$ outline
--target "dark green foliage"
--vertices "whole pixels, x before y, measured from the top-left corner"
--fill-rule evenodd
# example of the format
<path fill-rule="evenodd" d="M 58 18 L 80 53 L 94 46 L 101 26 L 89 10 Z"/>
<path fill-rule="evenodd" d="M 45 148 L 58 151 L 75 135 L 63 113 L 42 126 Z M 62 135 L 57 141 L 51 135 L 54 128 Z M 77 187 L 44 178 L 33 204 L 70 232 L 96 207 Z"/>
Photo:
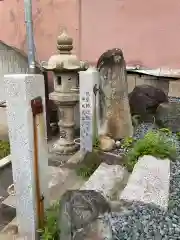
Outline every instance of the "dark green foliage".
<path fill-rule="evenodd" d="M 172 131 L 167 128 L 162 128 L 158 130 L 168 136 L 170 136 L 172 133 Z"/>
<path fill-rule="evenodd" d="M 10 153 L 10 146 L 9 142 L 0 140 L 0 159 L 1 159 L 9 155 Z"/>
<path fill-rule="evenodd" d="M 60 210 L 60 206 L 59 203 L 54 203 L 50 208 L 46 210 L 45 217 L 44 225 L 44 229 L 38 231 L 41 235 L 40 239 L 43 240 L 59 240 L 60 234 L 59 224 L 58 222 Z"/>
<path fill-rule="evenodd" d="M 145 155 L 151 155 L 158 158 L 163 159 L 168 158 L 173 160 L 176 156 L 176 151 L 175 144 L 168 138 L 166 134 L 165 134 L 161 131 L 151 131 L 146 134 L 144 138 L 139 140 L 135 142 L 133 148 L 128 152 L 127 156 L 127 160 L 125 164 L 128 170 L 132 171 L 134 166 L 137 162 L 139 157 L 141 157 Z"/>
<path fill-rule="evenodd" d="M 100 145 L 100 143 L 99 138 L 95 138 L 93 145 L 93 148 L 98 150 Z"/>
<path fill-rule="evenodd" d="M 180 132 L 177 132 L 176 135 L 178 140 L 180 141 Z"/>

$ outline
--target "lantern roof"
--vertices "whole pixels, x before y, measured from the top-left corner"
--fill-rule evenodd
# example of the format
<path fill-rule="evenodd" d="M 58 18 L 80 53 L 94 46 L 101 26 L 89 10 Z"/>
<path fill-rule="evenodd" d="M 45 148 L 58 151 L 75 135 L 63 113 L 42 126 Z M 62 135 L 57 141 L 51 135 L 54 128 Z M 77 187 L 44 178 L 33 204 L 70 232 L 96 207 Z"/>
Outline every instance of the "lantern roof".
<path fill-rule="evenodd" d="M 72 54 L 71 52 L 73 48 L 73 39 L 67 35 L 66 31 L 63 31 L 59 37 L 58 35 L 57 42 L 57 48 L 59 52 L 60 53 L 52 56 L 51 56 L 48 62 L 43 64 L 42 67 L 47 70 L 52 71 L 56 71 L 60 72 L 66 70 L 71 70 L 78 71 L 85 70 L 88 68 L 88 64 L 85 62 L 79 60 L 76 55 Z"/>

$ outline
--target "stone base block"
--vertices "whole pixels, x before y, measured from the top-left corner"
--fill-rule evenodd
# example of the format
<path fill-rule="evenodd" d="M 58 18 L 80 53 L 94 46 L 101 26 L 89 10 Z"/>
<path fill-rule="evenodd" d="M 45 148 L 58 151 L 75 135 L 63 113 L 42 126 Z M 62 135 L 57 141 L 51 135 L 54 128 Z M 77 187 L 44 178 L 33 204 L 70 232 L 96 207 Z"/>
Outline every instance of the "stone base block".
<path fill-rule="evenodd" d="M 78 150 L 78 146 L 73 142 L 67 142 L 63 139 L 61 139 L 57 141 L 52 147 L 52 152 L 57 154 L 64 155 L 62 154 L 67 155 L 72 154 L 76 152 Z"/>

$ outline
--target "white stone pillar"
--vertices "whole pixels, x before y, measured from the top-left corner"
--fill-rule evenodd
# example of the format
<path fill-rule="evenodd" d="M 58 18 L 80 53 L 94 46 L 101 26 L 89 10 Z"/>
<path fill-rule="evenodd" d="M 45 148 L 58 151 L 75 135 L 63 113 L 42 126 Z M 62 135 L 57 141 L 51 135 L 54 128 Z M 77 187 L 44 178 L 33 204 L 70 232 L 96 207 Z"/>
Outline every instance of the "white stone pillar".
<path fill-rule="evenodd" d="M 96 108 L 97 124 L 97 129 L 99 126 L 99 91 L 97 91 L 96 98 L 96 100 L 95 101 L 94 88 L 96 85 L 97 90 L 99 89 L 99 73 L 95 68 L 91 67 L 86 71 L 80 71 L 79 73 L 80 93 L 80 145 L 81 151 L 87 152 L 85 151 L 91 152 L 93 147 L 93 128 L 94 112 L 94 108 Z"/>
<path fill-rule="evenodd" d="M 12 162 L 13 178 L 15 187 L 16 199 L 16 211 L 20 235 L 24 235 L 28 236 L 27 240 L 32 240 L 36 239 L 37 219 L 36 189 L 34 159 L 35 161 L 34 152 L 34 141 L 33 120 L 33 116 L 31 106 L 31 100 L 37 97 L 41 97 L 43 104 L 43 113 L 36 116 L 37 137 L 39 174 L 40 182 L 40 192 L 44 197 L 44 206 L 47 207 L 48 171 L 47 136 L 46 129 L 45 106 L 45 100 L 44 79 L 42 75 L 13 74 L 11 75 L 5 75 L 4 80 L 6 93 L 7 109 L 7 115 L 9 131 L 9 135 L 11 150 Z"/>

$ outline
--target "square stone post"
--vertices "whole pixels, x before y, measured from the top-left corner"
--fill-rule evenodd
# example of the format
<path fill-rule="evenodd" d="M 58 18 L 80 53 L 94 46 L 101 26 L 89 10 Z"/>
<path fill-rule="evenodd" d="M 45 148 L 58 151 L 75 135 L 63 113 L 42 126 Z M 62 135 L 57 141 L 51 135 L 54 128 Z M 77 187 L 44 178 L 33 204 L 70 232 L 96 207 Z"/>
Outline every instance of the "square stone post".
<path fill-rule="evenodd" d="M 39 175 L 40 194 L 44 195 L 44 206 L 47 207 L 48 171 L 47 137 L 46 128 L 45 99 L 44 80 L 43 75 L 14 74 L 10 75 L 5 75 L 4 80 L 6 93 L 7 109 L 7 115 L 9 131 L 9 137 L 10 141 L 12 162 L 13 178 L 15 187 L 16 207 L 16 211 L 19 228 L 19 234 L 23 236 L 27 236 L 26 240 L 32 240 L 36 239 L 37 221 L 37 199 L 36 190 L 37 182 L 35 179 L 35 163 L 34 126 L 35 124 L 37 131 L 37 152 Z M 36 115 L 35 123 L 33 126 L 33 115 L 31 105 L 31 100 L 41 96 L 43 104 L 43 113 Z"/>
<path fill-rule="evenodd" d="M 99 73 L 95 68 L 91 67 L 86 71 L 80 71 L 79 73 L 80 89 L 80 147 L 81 151 L 86 152 L 92 152 L 93 146 L 93 135 L 96 127 L 97 133 L 96 133 L 98 136 L 99 122 Z M 95 121 L 95 117 L 96 119 L 96 124 Z"/>

